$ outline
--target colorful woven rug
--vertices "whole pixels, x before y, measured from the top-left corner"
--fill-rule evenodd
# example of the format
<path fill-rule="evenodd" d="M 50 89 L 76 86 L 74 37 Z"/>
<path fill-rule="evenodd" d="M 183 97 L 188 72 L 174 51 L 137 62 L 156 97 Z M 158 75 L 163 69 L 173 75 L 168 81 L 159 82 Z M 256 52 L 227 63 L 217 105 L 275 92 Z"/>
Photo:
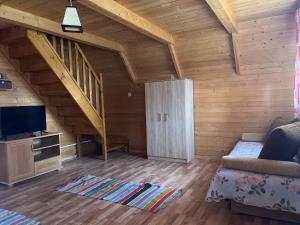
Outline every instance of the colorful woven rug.
<path fill-rule="evenodd" d="M 159 185 L 147 183 L 139 183 L 128 181 L 121 181 L 114 179 L 110 178 L 98 177 L 90 175 L 82 176 L 75 179 L 69 183 L 63 185 L 57 188 L 58 191 L 63 192 L 75 193 L 80 195 L 108 201 L 137 208 L 142 209 L 153 212 L 156 212 L 165 207 L 176 198 L 180 196 L 182 192 L 180 189 L 170 187 L 166 187 Z"/>
<path fill-rule="evenodd" d="M 35 221 L 24 216 L 15 212 L 12 212 L 4 209 L 0 209 L 0 225 L 40 225 L 40 223 L 35 222 Z"/>

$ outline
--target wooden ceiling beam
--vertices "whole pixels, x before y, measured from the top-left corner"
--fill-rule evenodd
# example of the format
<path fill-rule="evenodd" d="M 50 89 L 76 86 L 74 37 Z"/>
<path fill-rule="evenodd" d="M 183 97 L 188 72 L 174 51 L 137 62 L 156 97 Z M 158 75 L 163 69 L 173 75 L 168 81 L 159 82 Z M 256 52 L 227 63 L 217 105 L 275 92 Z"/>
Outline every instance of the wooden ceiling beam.
<path fill-rule="evenodd" d="M 240 66 L 240 52 L 238 46 L 238 44 L 237 33 L 232 33 L 232 42 L 234 55 L 235 61 L 235 70 L 237 74 L 240 74 L 241 73 Z"/>
<path fill-rule="evenodd" d="M 174 45 L 170 44 L 168 45 L 169 49 L 172 59 L 175 69 L 176 73 L 177 73 L 177 77 L 182 79 L 183 77 L 184 79 L 183 75 L 179 61 L 176 53 Z"/>
<path fill-rule="evenodd" d="M 133 69 L 129 61 L 127 55 L 123 52 L 121 52 L 119 53 L 121 58 L 128 73 L 131 79 L 134 83 L 136 83 L 136 79 L 137 80 Z"/>
<path fill-rule="evenodd" d="M 231 34 L 232 42 L 234 57 L 235 70 L 236 74 L 240 74 L 239 52 L 237 38 L 236 38 L 238 30 L 237 24 L 234 17 L 232 9 L 230 8 L 228 4 L 228 0 L 206 0 L 207 3 L 211 9 L 217 17 L 229 34 Z"/>
<path fill-rule="evenodd" d="M 118 52 L 124 51 L 124 47 L 120 44 L 116 42 L 105 39 L 96 35 L 91 34 L 86 32 L 80 33 L 66 33 L 62 31 L 61 24 L 45 18 L 29 13 L 7 6 L 0 4 L 0 20 L 16 25 L 35 30 L 66 38 L 72 40 L 85 44 Z"/>
<path fill-rule="evenodd" d="M 113 0 L 78 0 L 79 3 L 105 16 L 122 24 L 147 36 L 155 39 L 160 42 L 167 44 L 174 44 L 175 42 L 172 35 L 151 22 L 142 17 L 123 6 L 117 2 Z"/>
<path fill-rule="evenodd" d="M 235 19 L 233 15 L 233 12 L 229 6 L 227 0 L 206 0 L 207 3 L 211 9 L 218 18 L 228 32 L 229 33 L 236 33 L 238 32 L 237 25 Z"/>

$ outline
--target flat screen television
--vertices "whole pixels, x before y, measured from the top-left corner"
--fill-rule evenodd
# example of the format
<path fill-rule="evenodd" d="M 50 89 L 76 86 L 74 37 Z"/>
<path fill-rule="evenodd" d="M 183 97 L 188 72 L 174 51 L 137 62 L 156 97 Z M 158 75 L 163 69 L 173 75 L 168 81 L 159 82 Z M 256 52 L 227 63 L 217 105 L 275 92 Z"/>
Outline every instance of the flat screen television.
<path fill-rule="evenodd" d="M 19 106 L 17 107 L 0 107 L 0 135 L 1 139 L 5 139 L 9 136 L 35 132 L 40 131 L 46 131 L 46 117 L 45 106 Z"/>

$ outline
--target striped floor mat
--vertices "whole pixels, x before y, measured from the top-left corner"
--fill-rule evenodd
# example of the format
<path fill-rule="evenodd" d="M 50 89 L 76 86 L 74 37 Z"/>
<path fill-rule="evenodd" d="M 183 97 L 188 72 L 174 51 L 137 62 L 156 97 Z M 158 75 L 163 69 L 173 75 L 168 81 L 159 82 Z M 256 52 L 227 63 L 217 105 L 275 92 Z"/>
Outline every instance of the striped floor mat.
<path fill-rule="evenodd" d="M 133 207 L 153 212 L 156 212 L 165 207 L 173 200 L 181 195 L 182 191 L 178 189 L 170 187 L 166 187 L 159 185 L 147 183 L 139 183 L 128 181 L 122 181 L 110 178 L 98 177 L 90 175 L 82 176 L 75 179 L 69 183 L 62 185 L 56 189 L 61 192 L 66 192 L 78 194 L 84 196 L 95 198 Z"/>
<path fill-rule="evenodd" d="M 0 209 L 0 225 L 40 225 L 40 223 L 35 222 L 35 221 L 24 216 L 15 212 L 12 212 L 4 209 Z"/>

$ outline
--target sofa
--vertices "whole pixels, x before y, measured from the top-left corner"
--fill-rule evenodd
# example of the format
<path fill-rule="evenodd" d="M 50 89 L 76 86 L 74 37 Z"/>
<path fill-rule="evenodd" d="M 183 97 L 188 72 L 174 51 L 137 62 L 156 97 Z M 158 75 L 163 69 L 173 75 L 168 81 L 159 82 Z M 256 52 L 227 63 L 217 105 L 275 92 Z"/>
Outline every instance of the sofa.
<path fill-rule="evenodd" d="M 299 158 L 295 157 L 292 161 L 286 161 L 262 159 L 259 158 L 263 149 L 266 134 L 252 133 L 244 133 L 241 138 L 229 155 L 223 157 L 221 161 L 221 165 L 212 180 L 206 198 L 207 202 L 218 202 L 222 200 L 227 200 L 233 212 L 247 214 L 292 222 L 300 223 L 300 164 Z"/>

